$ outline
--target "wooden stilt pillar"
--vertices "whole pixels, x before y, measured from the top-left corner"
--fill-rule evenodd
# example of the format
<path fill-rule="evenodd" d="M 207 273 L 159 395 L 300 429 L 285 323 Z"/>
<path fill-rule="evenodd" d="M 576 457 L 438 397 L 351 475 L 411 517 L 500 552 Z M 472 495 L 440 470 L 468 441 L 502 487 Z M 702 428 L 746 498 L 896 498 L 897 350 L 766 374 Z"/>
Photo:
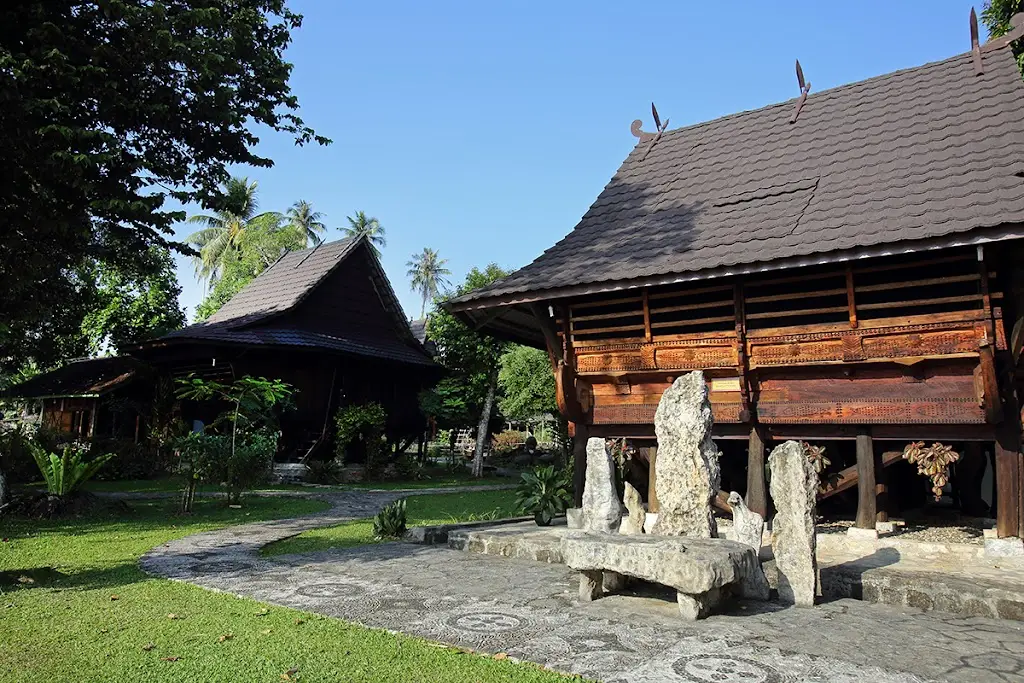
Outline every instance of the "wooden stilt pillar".
<path fill-rule="evenodd" d="M 574 465 L 573 476 L 573 489 L 574 507 L 582 507 L 583 493 L 586 475 L 587 451 L 587 443 L 589 436 L 589 429 L 587 425 L 576 422 L 573 440 L 573 461 Z"/>
<path fill-rule="evenodd" d="M 767 497 L 765 477 L 765 445 L 762 433 L 756 425 L 751 429 L 748 445 L 747 485 L 745 504 L 749 509 L 767 518 Z"/>
<path fill-rule="evenodd" d="M 648 448 L 649 473 L 648 478 L 648 512 L 657 513 L 660 508 L 656 492 L 656 470 L 657 446 Z"/>
<path fill-rule="evenodd" d="M 997 533 L 999 538 L 1021 536 L 1023 523 L 1022 518 L 1022 478 L 1020 444 L 1021 440 L 1020 426 L 1015 413 L 1008 416 L 996 431 L 995 454 L 995 482 L 997 489 L 996 511 Z"/>
<path fill-rule="evenodd" d="M 856 435 L 856 451 L 858 482 L 858 505 L 856 521 L 856 528 L 874 529 L 877 518 L 877 506 L 876 475 L 874 451 L 871 435 L 865 430 Z"/>
<path fill-rule="evenodd" d="M 883 462 L 883 454 L 872 446 L 873 462 L 873 466 L 875 478 L 876 522 L 889 522 L 889 506 L 890 508 L 888 481 L 888 475 Z"/>

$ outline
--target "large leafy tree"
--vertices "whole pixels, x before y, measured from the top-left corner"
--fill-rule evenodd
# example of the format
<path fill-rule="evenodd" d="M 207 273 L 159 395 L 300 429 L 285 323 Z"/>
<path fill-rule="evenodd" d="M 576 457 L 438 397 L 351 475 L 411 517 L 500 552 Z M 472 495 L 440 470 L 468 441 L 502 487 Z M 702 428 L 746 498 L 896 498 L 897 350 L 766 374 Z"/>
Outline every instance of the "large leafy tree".
<path fill-rule="evenodd" d="M 501 393 L 499 400 L 499 407 L 503 415 L 512 420 L 526 421 L 543 414 L 558 416 L 554 378 L 549 357 L 545 351 L 515 344 L 501 357 L 498 382 Z"/>
<path fill-rule="evenodd" d="M 232 163 L 268 167 L 273 161 L 256 153 L 257 129 L 285 132 L 299 143 L 328 143 L 296 116 L 298 103 L 288 84 L 292 68 L 283 58 L 292 32 L 302 21 L 282 0 L 104 0 L 100 2 L 21 0 L 0 4 L 0 157 L 5 162 L 0 200 L 0 370 L 10 370 L 33 360 L 47 366 L 63 353 L 53 340 L 80 327 L 89 306 L 78 273 L 91 258 L 114 268 L 137 268 L 154 245 L 169 246 L 172 225 L 185 217 L 165 204 L 168 198 L 222 211 L 225 202 L 220 188 Z"/>
<path fill-rule="evenodd" d="M 477 419 L 477 438 L 474 462 L 474 474 L 481 477 L 483 448 L 487 437 L 487 426 L 491 416 L 496 392 L 500 359 L 507 347 L 506 343 L 471 328 L 439 306 L 430 315 L 427 326 L 429 336 L 437 348 L 436 359 L 449 373 L 434 389 L 421 393 L 421 408 L 443 425 L 464 426 Z M 465 282 L 454 291 L 455 297 L 492 283 L 509 273 L 492 263 L 482 270 L 474 268 L 468 273 Z"/>
<path fill-rule="evenodd" d="M 411 285 L 414 291 L 418 291 L 422 298 L 421 314 L 419 318 L 424 318 L 427 303 L 437 296 L 438 291 L 451 285 L 446 277 L 452 273 L 446 266 L 448 259 L 441 259 L 436 251 L 430 248 L 424 248 L 420 254 L 414 254 L 411 260 L 406 263 L 408 269 L 407 274 L 410 278 Z"/>
<path fill-rule="evenodd" d="M 385 229 L 376 217 L 368 217 L 364 211 L 357 211 L 354 216 L 346 217 L 350 225 L 342 228 L 342 232 L 348 237 L 357 237 L 366 236 L 376 256 L 380 259 L 381 253 L 380 249 L 386 246 Z"/>
<path fill-rule="evenodd" d="M 1010 25 L 1010 20 L 1014 15 L 1024 12 L 1024 0 L 986 0 L 980 18 L 988 30 L 990 37 L 994 38 L 1002 36 L 1014 28 Z M 1016 41 L 1011 47 L 1023 76 L 1024 74 L 1024 38 Z"/>
<path fill-rule="evenodd" d="M 96 306 L 85 315 L 83 328 L 93 353 L 109 350 L 123 352 L 127 346 L 168 333 L 183 326 L 186 317 L 178 302 L 181 289 L 176 278 L 173 259 L 168 249 L 160 247 L 150 247 L 147 256 L 147 263 L 137 272 L 127 272 L 97 265 L 96 272 Z"/>

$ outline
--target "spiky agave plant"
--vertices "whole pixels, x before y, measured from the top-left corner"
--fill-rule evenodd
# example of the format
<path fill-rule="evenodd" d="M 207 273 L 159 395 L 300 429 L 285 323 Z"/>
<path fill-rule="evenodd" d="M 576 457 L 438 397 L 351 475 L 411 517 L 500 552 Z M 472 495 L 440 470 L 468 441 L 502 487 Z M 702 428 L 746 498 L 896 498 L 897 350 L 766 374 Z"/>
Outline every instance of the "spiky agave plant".
<path fill-rule="evenodd" d="M 402 498 L 384 507 L 373 519 L 373 531 L 375 538 L 381 539 L 386 538 L 399 538 L 403 536 L 407 527 L 406 500 Z"/>

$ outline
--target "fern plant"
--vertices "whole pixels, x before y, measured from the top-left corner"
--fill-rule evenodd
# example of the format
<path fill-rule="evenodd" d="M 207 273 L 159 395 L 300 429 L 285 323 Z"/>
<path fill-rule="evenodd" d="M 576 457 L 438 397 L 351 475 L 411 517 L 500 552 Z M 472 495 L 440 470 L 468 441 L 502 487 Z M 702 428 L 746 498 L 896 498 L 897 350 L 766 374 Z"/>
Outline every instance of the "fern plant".
<path fill-rule="evenodd" d="M 75 492 L 86 482 L 95 475 L 100 468 L 114 456 L 110 453 L 101 455 L 89 462 L 85 461 L 80 450 L 71 444 L 64 447 L 62 456 L 46 452 L 38 446 L 32 449 L 32 454 L 47 485 L 48 493 L 52 496 L 65 497 Z"/>
<path fill-rule="evenodd" d="M 556 471 L 553 466 L 541 466 L 522 474 L 520 482 L 516 490 L 516 503 L 528 514 L 533 514 L 538 526 L 546 526 L 550 524 L 555 515 L 559 514 L 567 508 L 571 500 L 568 490 L 568 482 L 565 471 Z"/>
<path fill-rule="evenodd" d="M 376 539 L 389 538 L 402 538 L 407 528 L 406 500 L 402 498 L 384 507 L 373 519 L 373 532 Z"/>

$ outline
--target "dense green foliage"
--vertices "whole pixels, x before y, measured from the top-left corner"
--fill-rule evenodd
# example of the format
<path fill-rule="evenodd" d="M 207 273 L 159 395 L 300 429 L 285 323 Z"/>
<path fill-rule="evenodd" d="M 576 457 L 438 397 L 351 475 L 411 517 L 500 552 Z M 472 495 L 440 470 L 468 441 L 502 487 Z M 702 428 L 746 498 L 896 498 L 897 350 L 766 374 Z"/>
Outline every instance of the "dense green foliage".
<path fill-rule="evenodd" d="M 446 267 L 447 259 L 441 259 L 435 250 L 425 247 L 420 254 L 415 254 L 407 263 L 407 273 L 413 290 L 419 292 L 422 298 L 420 318 L 425 318 L 427 304 L 435 298 L 441 290 L 451 285 L 446 276 L 451 275 L 451 271 Z"/>
<path fill-rule="evenodd" d="M 190 433 L 177 439 L 174 444 L 181 455 L 181 467 L 186 477 L 186 485 L 182 501 L 182 510 L 188 512 L 191 508 L 197 483 L 204 481 L 222 482 L 231 503 L 238 503 L 245 490 L 265 481 L 269 473 L 280 435 L 277 420 L 277 408 L 289 402 L 293 390 L 290 385 L 280 380 L 246 376 L 228 383 L 204 379 L 191 375 L 179 380 L 178 398 L 197 401 L 219 400 L 231 407 L 219 415 L 203 434 Z"/>
<path fill-rule="evenodd" d="M 400 499 L 383 507 L 373 518 L 373 534 L 375 539 L 400 539 L 405 533 L 407 526 L 407 512 L 405 499 Z"/>
<path fill-rule="evenodd" d="M 515 345 L 501 357 L 498 383 L 501 390 L 498 407 L 507 419 L 526 421 L 543 414 L 558 415 L 558 410 L 555 395 L 555 384 L 550 361 L 546 351 L 518 345 Z"/>
<path fill-rule="evenodd" d="M 0 197 L 0 367 L 8 372 L 34 360 L 41 368 L 83 351 L 82 321 L 92 309 L 93 286 L 88 277 L 94 263 L 116 272 L 134 273 L 145 269 L 150 246 L 168 246 L 173 224 L 185 217 L 165 204 L 168 198 L 217 208 L 221 200 L 218 186 L 227 179 L 230 164 L 270 166 L 272 161 L 255 153 L 256 129 L 281 131 L 302 142 L 327 143 L 295 115 L 298 103 L 288 84 L 292 66 L 283 59 L 291 34 L 302 18 L 287 9 L 284 0 L 161 0 L 109 0 L 91 3 L 26 0 L 0 5 L 0 155 L 6 167 Z"/>
<path fill-rule="evenodd" d="M 123 353 L 130 346 L 150 338 L 158 337 L 180 328 L 186 323 L 185 314 L 178 301 L 181 290 L 176 278 L 174 261 L 168 249 L 161 247 L 150 247 L 146 255 L 147 264 L 134 272 L 102 266 L 98 261 L 94 266 L 96 286 L 93 305 L 84 316 L 83 329 L 93 354 L 108 350 Z"/>
<path fill-rule="evenodd" d="M 980 18 L 992 38 L 1004 35 L 1011 30 L 1010 19 L 1018 13 L 1024 12 L 1024 0 L 986 0 Z M 1013 51 L 1023 76 L 1024 74 L 1024 39 L 1015 42 L 1012 46 Z"/>
<path fill-rule="evenodd" d="M 516 502 L 525 513 L 534 515 L 537 524 L 543 526 L 549 525 L 555 516 L 565 511 L 571 502 L 570 481 L 565 471 L 558 471 L 552 466 L 540 466 L 521 474 L 521 481 L 516 490 Z"/>
<path fill-rule="evenodd" d="M 95 457 L 91 461 L 86 461 L 81 450 L 77 446 L 68 444 L 64 447 L 61 457 L 54 453 L 47 453 L 41 448 L 37 447 L 32 450 L 33 457 L 47 486 L 47 491 L 50 495 L 63 497 L 71 495 L 80 489 L 88 480 L 92 478 L 103 465 L 112 458 L 113 454 L 105 454 Z"/>
<path fill-rule="evenodd" d="M 358 448 L 365 459 L 367 474 L 373 473 L 381 463 L 385 446 L 384 438 L 387 416 L 382 406 L 374 401 L 364 404 L 350 404 L 339 409 L 335 417 L 335 439 L 336 457 L 342 462 L 349 462 L 353 454 L 353 449 Z"/>

